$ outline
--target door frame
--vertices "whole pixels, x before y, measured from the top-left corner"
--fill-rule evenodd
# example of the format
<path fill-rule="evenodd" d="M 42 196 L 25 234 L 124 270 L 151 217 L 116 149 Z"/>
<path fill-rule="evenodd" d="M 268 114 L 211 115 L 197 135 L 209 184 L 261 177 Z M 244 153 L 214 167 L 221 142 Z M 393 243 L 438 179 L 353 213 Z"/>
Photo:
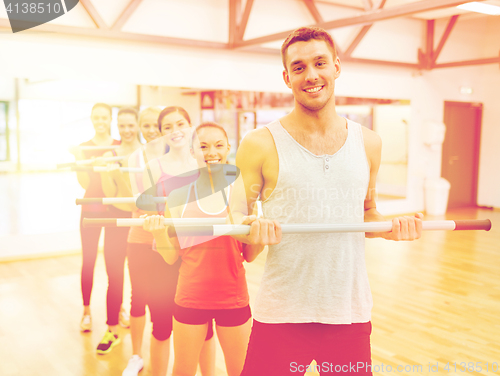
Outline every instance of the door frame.
<path fill-rule="evenodd" d="M 479 109 L 474 126 L 474 133 L 475 139 L 473 161 L 473 172 L 472 191 L 473 205 L 477 207 L 478 186 L 479 170 L 481 135 L 483 108 L 483 103 L 475 102 L 447 101 L 444 101 L 443 121 L 447 127 L 446 120 L 446 110 L 447 106 L 474 108 Z M 443 171 L 444 167 L 448 162 L 449 158 L 451 155 L 448 150 L 445 150 L 445 143 L 443 143 L 442 154 L 442 168 L 441 174 L 443 177 Z M 447 156 L 444 152 L 448 152 Z"/>

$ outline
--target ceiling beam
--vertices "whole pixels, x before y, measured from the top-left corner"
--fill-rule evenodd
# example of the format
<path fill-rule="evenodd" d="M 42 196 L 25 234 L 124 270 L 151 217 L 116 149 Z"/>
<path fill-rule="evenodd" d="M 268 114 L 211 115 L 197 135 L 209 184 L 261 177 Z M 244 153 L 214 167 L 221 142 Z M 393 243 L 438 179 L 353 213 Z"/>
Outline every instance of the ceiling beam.
<path fill-rule="evenodd" d="M 379 65 L 388 66 L 399 67 L 403 68 L 418 69 L 419 65 L 416 63 L 409 63 L 392 61 L 378 60 L 371 59 L 357 58 L 348 57 L 348 58 L 341 60 L 344 62 L 360 63 L 365 64 Z"/>
<path fill-rule="evenodd" d="M 351 56 L 356 47 L 357 47 L 366 34 L 372 26 L 374 24 L 370 24 L 362 27 L 362 28 L 348 48 L 345 52 L 345 56 L 347 57 Z M 386 0 L 381 0 L 378 6 L 378 9 L 382 9 L 386 2 Z"/>
<path fill-rule="evenodd" d="M 313 17 L 316 23 L 323 23 L 324 21 L 314 1 L 315 0 L 303 0 L 303 1 L 307 7 L 310 13 Z"/>
<path fill-rule="evenodd" d="M 455 15 L 450 18 L 450 19 L 444 32 L 441 38 L 438 46 L 436 50 L 434 51 L 433 56 L 433 64 L 435 64 L 452 30 L 456 22 L 459 17 L 459 15 Z"/>
<path fill-rule="evenodd" d="M 359 44 L 369 30 L 373 24 L 369 24 L 371 25 L 367 25 L 363 26 L 359 33 L 358 33 L 345 52 L 345 57 L 350 57 L 355 49 Z"/>
<path fill-rule="evenodd" d="M 368 11 L 373 9 L 373 4 L 371 0 L 363 0 L 365 10 Z"/>
<path fill-rule="evenodd" d="M 365 9 L 365 8 L 358 5 L 354 5 L 346 3 L 338 2 L 330 0 L 316 0 L 314 1 L 318 4 L 324 4 L 328 6 L 332 6 L 349 9 L 357 10 L 359 11 L 368 10 L 370 9 Z"/>
<path fill-rule="evenodd" d="M 349 26 L 370 24 L 375 22 L 399 17 L 403 17 L 422 12 L 456 6 L 467 2 L 467 0 L 422 0 L 412 3 L 405 4 L 384 9 L 378 9 L 369 11 L 362 15 L 320 23 L 313 26 L 322 27 L 327 30 Z M 293 30 L 286 31 L 244 41 L 237 43 L 236 47 L 243 47 L 271 42 L 278 40 L 284 40 Z"/>
<path fill-rule="evenodd" d="M 434 41 L 434 30 L 435 20 L 426 20 L 426 39 L 425 37 L 426 44 L 425 52 L 420 49 L 419 47 L 418 51 L 418 60 L 420 69 L 425 69 L 429 70 L 432 69 L 433 63 L 433 57 L 434 49 L 433 51 Z"/>
<path fill-rule="evenodd" d="M 38 26 L 33 29 L 23 31 L 23 34 L 39 35 L 50 34 L 56 34 L 80 36 L 84 37 L 103 38 L 114 40 L 120 40 L 132 42 L 147 42 L 161 44 L 166 44 L 201 48 L 222 49 L 229 49 L 228 43 L 215 42 L 189 39 L 152 35 L 131 33 L 108 29 L 94 29 L 52 24 L 47 23 Z M 5 29 L 11 31 L 10 22 L 6 19 L 0 19 L 0 30 Z"/>
<path fill-rule="evenodd" d="M 427 20 L 426 23 L 426 43 L 425 64 L 425 68 L 430 70 L 431 69 L 433 64 L 434 42 L 435 24 L 435 20 Z"/>
<path fill-rule="evenodd" d="M 113 30 L 121 30 L 122 28 L 136 10 L 142 2 L 144 0 L 131 0 L 129 3 L 115 22 L 111 28 Z"/>
<path fill-rule="evenodd" d="M 253 4 L 254 0 L 247 0 L 244 11 L 242 15 L 238 29 L 238 41 L 244 40 L 243 39 L 246 29 Z"/>
<path fill-rule="evenodd" d="M 490 58 L 478 59 L 461 61 L 444 63 L 437 64 L 433 65 L 433 68 L 441 68 L 460 67 L 476 65 L 494 64 L 492 63 L 500 64 L 500 54 L 499 52 L 499 56 Z"/>
<path fill-rule="evenodd" d="M 238 21 L 238 17 L 241 13 L 241 0 L 229 0 L 229 32 L 228 43 L 230 47 L 234 46 L 238 36 L 237 34 L 239 19 Z"/>
<path fill-rule="evenodd" d="M 117 30 L 103 29 L 93 29 L 50 24 L 44 24 L 38 26 L 34 29 L 23 31 L 23 34 L 34 35 L 48 35 L 53 34 L 72 35 L 84 37 L 103 38 L 133 42 L 149 43 L 209 49 L 228 50 L 230 46 L 226 43 L 214 42 L 177 38 L 140 34 L 128 33 Z M 420 65 L 416 63 L 407 63 L 401 62 L 380 60 L 346 57 L 341 61 L 364 64 L 390 66 L 412 69 L 419 69 Z M 438 68 L 445 68 L 489 64 L 500 64 L 500 53 L 497 57 L 478 59 L 437 64 L 432 64 L 431 69 Z M 242 50 L 242 52 L 249 53 L 253 53 L 268 54 L 276 56 L 280 54 L 279 50 L 254 46 Z M 0 19 L 0 33 L 12 33 L 10 23 L 7 19 Z"/>
<path fill-rule="evenodd" d="M 90 0 L 80 0 L 80 2 L 87 12 L 97 27 L 97 28 L 105 30 L 109 29 L 109 28 L 98 12 L 93 5 Z"/>

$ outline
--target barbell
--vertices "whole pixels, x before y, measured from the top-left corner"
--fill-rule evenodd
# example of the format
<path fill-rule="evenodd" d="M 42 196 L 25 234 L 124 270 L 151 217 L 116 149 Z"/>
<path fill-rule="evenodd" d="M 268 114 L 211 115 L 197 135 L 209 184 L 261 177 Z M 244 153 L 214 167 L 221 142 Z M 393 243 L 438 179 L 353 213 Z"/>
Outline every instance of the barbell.
<path fill-rule="evenodd" d="M 71 169 L 73 171 L 86 171 L 103 172 L 107 172 L 107 167 L 105 166 L 72 166 Z M 118 169 L 122 172 L 127 173 L 142 173 L 147 170 L 139 167 L 121 167 Z"/>
<path fill-rule="evenodd" d="M 76 205 L 95 204 L 109 205 L 120 204 L 136 204 L 138 200 L 142 200 L 140 198 L 132 197 L 109 197 L 107 198 L 90 198 L 76 199 L 75 201 Z M 167 202 L 167 197 L 149 197 L 147 203 L 148 204 L 163 204 Z"/>
<path fill-rule="evenodd" d="M 90 165 L 97 162 L 103 163 L 110 162 L 114 162 L 123 160 L 127 157 L 123 156 L 113 156 L 111 157 L 99 157 L 92 159 L 82 160 L 78 160 L 74 162 L 65 163 L 57 164 L 58 169 L 62 168 L 66 168 L 79 166 L 83 166 Z"/>
<path fill-rule="evenodd" d="M 211 236 L 234 235 L 249 235 L 251 225 L 234 225 L 226 224 L 226 218 L 164 218 L 164 225 L 169 226 L 174 225 L 177 236 Z M 347 232 L 390 232 L 392 229 L 392 221 L 384 221 L 382 222 L 368 222 L 347 224 L 309 223 L 285 224 L 281 224 L 282 234 L 326 233 Z M 489 219 L 482 220 L 448 220 L 422 221 L 422 231 L 443 230 L 452 230 L 456 231 L 465 230 L 482 230 L 489 231 L 492 225 Z M 131 219 L 129 218 L 116 218 L 111 219 L 99 218 L 83 218 L 83 227 L 120 227 L 143 226 L 144 218 Z"/>
<path fill-rule="evenodd" d="M 110 150 L 116 149 L 121 145 L 79 145 L 74 148 L 78 148 L 83 151 L 91 151 Z M 72 149 L 71 147 L 70 150 Z"/>

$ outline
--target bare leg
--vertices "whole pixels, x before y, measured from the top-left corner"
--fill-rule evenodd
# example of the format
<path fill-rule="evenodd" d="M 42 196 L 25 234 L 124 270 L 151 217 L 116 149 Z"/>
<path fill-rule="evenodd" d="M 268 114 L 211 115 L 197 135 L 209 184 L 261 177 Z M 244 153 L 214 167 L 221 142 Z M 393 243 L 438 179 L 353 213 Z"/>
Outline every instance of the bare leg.
<path fill-rule="evenodd" d="M 207 331 L 208 324 L 196 325 L 192 325 L 180 323 L 174 319 L 173 323 L 174 339 L 174 348 L 175 358 L 172 376 L 195 376 L 197 371 L 198 362 L 200 358 L 201 351 L 204 344 Z"/>
<path fill-rule="evenodd" d="M 91 313 L 89 304 L 88 306 L 84 306 L 84 310 L 83 315 L 90 315 Z"/>
<path fill-rule="evenodd" d="M 142 351 L 143 335 L 146 322 L 146 316 L 144 315 L 139 317 L 135 317 L 131 316 L 130 319 L 130 327 L 131 337 L 132 343 L 133 355 L 138 355 L 142 358 Z"/>
<path fill-rule="evenodd" d="M 155 338 L 151 335 L 150 356 L 150 360 L 151 370 L 152 376 L 166 376 L 168 367 L 170 352 L 170 337 L 166 340 L 160 341 Z"/>
<path fill-rule="evenodd" d="M 108 325 L 108 330 L 115 334 L 118 334 L 118 325 L 111 325 L 113 326 Z"/>
<path fill-rule="evenodd" d="M 217 330 L 217 334 L 224 354 L 228 376 L 239 376 L 242 372 L 246 355 L 250 334 L 252 322 L 250 318 L 246 323 L 240 326 L 232 327 L 226 327 L 216 326 Z"/>
<path fill-rule="evenodd" d="M 199 360 L 200 369 L 201 369 L 202 376 L 215 376 L 215 357 L 216 353 L 215 340 L 215 336 L 211 336 L 213 337 L 205 341 L 202 348 Z"/>

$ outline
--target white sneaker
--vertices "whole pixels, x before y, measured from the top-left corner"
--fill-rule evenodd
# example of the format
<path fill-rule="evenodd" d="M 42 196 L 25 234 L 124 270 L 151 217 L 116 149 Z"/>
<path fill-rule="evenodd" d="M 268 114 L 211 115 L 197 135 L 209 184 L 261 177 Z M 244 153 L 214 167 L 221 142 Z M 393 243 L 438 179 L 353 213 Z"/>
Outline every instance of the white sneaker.
<path fill-rule="evenodd" d="M 83 332 L 87 332 L 91 331 L 92 327 L 92 323 L 91 316 L 89 315 L 84 315 L 82 318 L 80 325 L 81 331 Z"/>
<path fill-rule="evenodd" d="M 123 371 L 122 376 L 137 376 L 140 371 L 142 370 L 144 365 L 143 360 L 139 355 L 133 355 L 130 359 L 127 366 L 125 370 Z"/>

